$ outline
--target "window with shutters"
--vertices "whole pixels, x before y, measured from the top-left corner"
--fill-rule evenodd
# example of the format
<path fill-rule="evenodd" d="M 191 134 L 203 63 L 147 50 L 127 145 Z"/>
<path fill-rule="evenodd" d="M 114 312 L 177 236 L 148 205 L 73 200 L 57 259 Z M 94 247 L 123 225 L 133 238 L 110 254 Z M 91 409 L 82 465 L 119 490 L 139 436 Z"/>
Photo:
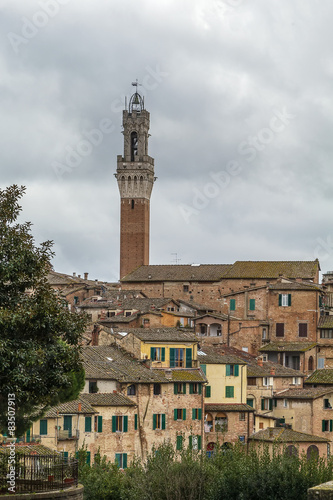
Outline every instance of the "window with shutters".
<path fill-rule="evenodd" d="M 92 428 L 92 417 L 90 416 L 86 416 L 85 419 L 85 432 L 91 432 Z"/>
<path fill-rule="evenodd" d="M 252 407 L 253 409 L 254 405 L 254 399 L 252 398 L 247 398 L 246 403 L 247 405 Z"/>
<path fill-rule="evenodd" d="M 249 302 L 249 310 L 251 311 L 255 311 L 255 299 L 250 299 Z"/>
<path fill-rule="evenodd" d="M 202 409 L 200 408 L 193 408 L 192 411 L 192 420 L 202 420 Z"/>
<path fill-rule="evenodd" d="M 322 432 L 332 432 L 333 430 L 333 420 L 322 420 Z"/>
<path fill-rule="evenodd" d="M 285 307 L 290 306 L 291 306 L 291 294 L 279 294 L 279 306 Z"/>
<path fill-rule="evenodd" d="M 230 311 L 235 311 L 236 307 L 236 300 L 234 299 L 230 299 L 230 305 L 229 303 L 230 309 Z"/>
<path fill-rule="evenodd" d="M 273 409 L 273 401 L 272 399 L 264 398 L 261 401 L 261 410 L 265 410 L 272 411 Z"/>
<path fill-rule="evenodd" d="M 190 383 L 189 386 L 189 393 L 192 394 L 201 394 L 201 384 L 199 383 Z"/>
<path fill-rule="evenodd" d="M 226 386 L 225 389 L 225 397 L 228 398 L 233 398 L 234 396 L 234 386 Z"/>
<path fill-rule="evenodd" d="M 308 327 L 307 323 L 299 323 L 299 337 L 307 337 L 308 333 Z"/>
<path fill-rule="evenodd" d="M 183 441 L 183 437 L 182 435 L 178 435 L 176 439 L 176 448 L 178 451 L 182 449 Z"/>
<path fill-rule="evenodd" d="M 199 435 L 192 435 L 190 436 L 189 437 L 189 448 L 193 450 L 201 450 L 201 436 Z"/>
<path fill-rule="evenodd" d="M 247 377 L 247 385 L 252 386 L 258 385 L 256 383 L 256 377 Z"/>
<path fill-rule="evenodd" d="M 186 383 L 185 383 L 177 382 L 179 383 L 174 383 L 174 394 L 186 394 Z"/>
<path fill-rule="evenodd" d="M 205 389 L 205 397 L 207 398 L 211 397 L 211 386 L 206 386 Z"/>
<path fill-rule="evenodd" d="M 239 420 L 241 421 L 245 421 L 245 414 L 246 416 L 245 412 L 240 412 L 239 415 Z"/>
<path fill-rule="evenodd" d="M 177 408 L 179 409 L 174 409 L 174 420 L 186 420 L 186 409 L 181 409 Z"/>
<path fill-rule="evenodd" d="M 47 435 L 48 432 L 47 427 L 47 419 L 43 419 L 41 420 L 40 421 L 40 435 Z"/>
<path fill-rule="evenodd" d="M 170 367 L 184 367 L 185 365 L 184 353 L 184 349 L 180 348 L 170 348 Z"/>
<path fill-rule="evenodd" d="M 226 376 L 238 376 L 239 374 L 239 365 L 233 365 L 227 364 L 226 367 Z"/>
<path fill-rule="evenodd" d="M 165 430 L 166 426 L 166 421 L 165 414 L 153 414 L 153 430 Z"/>
<path fill-rule="evenodd" d="M 115 462 L 118 466 L 118 467 L 122 469 L 126 469 L 127 467 L 127 454 L 125 453 L 116 453 L 115 456 Z"/>
<path fill-rule="evenodd" d="M 128 430 L 128 416 L 124 415 L 126 416 L 113 415 L 112 418 L 112 432 L 127 432 Z"/>
<path fill-rule="evenodd" d="M 276 337 L 284 337 L 284 323 L 276 323 Z"/>
<path fill-rule="evenodd" d="M 103 417 L 100 415 L 96 416 L 95 415 L 94 424 L 94 428 L 95 432 L 102 432 L 103 422 Z"/>
<path fill-rule="evenodd" d="M 89 381 L 89 393 L 96 393 L 98 392 L 97 381 Z"/>
<path fill-rule="evenodd" d="M 165 348 L 163 347 L 151 347 L 151 360 L 153 361 L 157 361 L 164 362 L 165 360 Z"/>

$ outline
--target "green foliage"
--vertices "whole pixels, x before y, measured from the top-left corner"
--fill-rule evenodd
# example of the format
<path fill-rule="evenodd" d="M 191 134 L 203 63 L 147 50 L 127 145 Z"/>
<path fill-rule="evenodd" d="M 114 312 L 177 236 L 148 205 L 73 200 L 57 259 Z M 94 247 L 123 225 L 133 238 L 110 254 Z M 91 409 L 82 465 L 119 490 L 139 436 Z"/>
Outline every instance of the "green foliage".
<path fill-rule="evenodd" d="M 32 421 L 38 419 L 47 407 L 67 400 L 76 398 L 82 386 L 82 367 L 79 357 L 79 341 L 86 322 L 85 317 L 70 312 L 46 281 L 52 255 L 52 241 L 46 241 L 36 248 L 31 231 L 31 224 L 16 222 L 21 210 L 19 202 L 26 189 L 15 185 L 0 191 L 0 379 L 0 428 L 6 429 L 7 419 L 7 394 L 15 394 L 15 404 L 17 436 L 22 435 L 30 426 Z"/>
<path fill-rule="evenodd" d="M 211 459 L 204 454 L 185 447 L 178 453 L 168 441 L 150 453 L 144 463 L 136 458 L 125 471 L 120 471 L 115 465 L 98 455 L 91 467 L 85 464 L 85 457 L 81 457 L 80 480 L 85 486 L 85 500 L 160 500 L 230 500 L 307 500 L 307 489 L 332 479 L 332 460 L 313 457 L 309 461 L 306 456 L 288 456 L 283 449 L 276 448 L 271 455 L 265 445 L 258 450 L 248 449 L 243 445 L 238 444 L 228 449 L 218 448 Z"/>

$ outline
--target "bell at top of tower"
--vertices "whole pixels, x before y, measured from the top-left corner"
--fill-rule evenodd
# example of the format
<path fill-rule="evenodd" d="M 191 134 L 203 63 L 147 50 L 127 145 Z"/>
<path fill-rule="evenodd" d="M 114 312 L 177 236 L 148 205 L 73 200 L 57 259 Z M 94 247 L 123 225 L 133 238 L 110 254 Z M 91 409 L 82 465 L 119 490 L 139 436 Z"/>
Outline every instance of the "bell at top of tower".
<path fill-rule="evenodd" d="M 138 92 L 138 86 L 140 85 L 136 79 L 136 81 L 131 84 L 136 87 L 136 91 L 135 92 L 131 97 L 129 103 L 129 113 L 133 113 L 131 112 L 136 111 L 140 112 L 144 110 L 144 100 Z"/>

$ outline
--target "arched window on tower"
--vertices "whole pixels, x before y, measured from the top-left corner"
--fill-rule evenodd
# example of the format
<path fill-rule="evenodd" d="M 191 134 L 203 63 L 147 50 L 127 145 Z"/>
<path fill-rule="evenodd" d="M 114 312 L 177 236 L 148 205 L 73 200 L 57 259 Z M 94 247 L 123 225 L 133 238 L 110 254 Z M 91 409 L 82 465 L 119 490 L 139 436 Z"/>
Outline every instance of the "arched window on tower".
<path fill-rule="evenodd" d="M 135 161 L 135 156 L 137 156 L 138 144 L 137 132 L 132 132 L 131 135 L 131 161 Z"/>
<path fill-rule="evenodd" d="M 131 209 L 134 209 L 134 205 L 135 203 L 133 199 L 131 201 Z"/>

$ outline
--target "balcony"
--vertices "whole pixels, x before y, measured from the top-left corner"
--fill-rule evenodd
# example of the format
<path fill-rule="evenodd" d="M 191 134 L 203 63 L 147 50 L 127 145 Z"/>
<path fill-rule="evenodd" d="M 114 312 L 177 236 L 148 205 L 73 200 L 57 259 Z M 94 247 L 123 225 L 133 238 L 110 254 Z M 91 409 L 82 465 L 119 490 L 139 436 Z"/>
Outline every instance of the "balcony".
<path fill-rule="evenodd" d="M 74 431 L 74 433 L 69 431 L 70 430 L 63 430 L 59 429 L 57 435 L 58 441 L 71 440 L 78 440 L 79 438 L 79 430 Z"/>

